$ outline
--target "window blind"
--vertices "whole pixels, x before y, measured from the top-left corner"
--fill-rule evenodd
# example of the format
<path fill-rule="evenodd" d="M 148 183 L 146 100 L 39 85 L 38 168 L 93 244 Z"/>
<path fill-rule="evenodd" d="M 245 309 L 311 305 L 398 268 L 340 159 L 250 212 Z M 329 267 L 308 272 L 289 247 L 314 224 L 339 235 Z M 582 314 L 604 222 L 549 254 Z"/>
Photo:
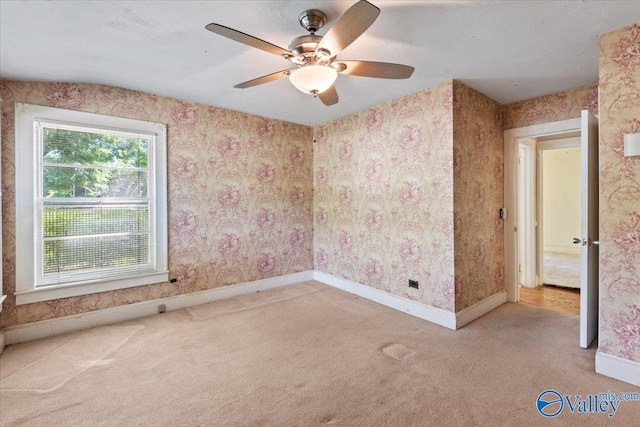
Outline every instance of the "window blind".
<path fill-rule="evenodd" d="M 153 172 L 153 152 L 154 136 L 117 130 L 101 129 L 62 123 L 35 121 L 37 181 L 35 211 L 36 222 L 35 241 L 37 286 L 44 286 L 144 274 L 155 270 L 155 231 L 151 224 L 155 224 L 154 191 L 150 177 Z"/>

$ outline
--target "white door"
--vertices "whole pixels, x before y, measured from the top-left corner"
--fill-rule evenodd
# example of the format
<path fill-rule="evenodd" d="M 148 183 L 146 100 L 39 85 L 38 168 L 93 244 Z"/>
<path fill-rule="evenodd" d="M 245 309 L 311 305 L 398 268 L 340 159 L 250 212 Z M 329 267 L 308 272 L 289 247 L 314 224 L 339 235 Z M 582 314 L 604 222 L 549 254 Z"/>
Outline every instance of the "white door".
<path fill-rule="evenodd" d="M 590 345 L 597 335 L 599 298 L 598 292 L 599 282 L 599 241 L 599 185 L 598 136 L 598 119 L 585 110 L 581 116 L 581 173 L 582 177 L 581 226 L 581 276 L 580 299 L 580 346 L 585 349 Z"/>

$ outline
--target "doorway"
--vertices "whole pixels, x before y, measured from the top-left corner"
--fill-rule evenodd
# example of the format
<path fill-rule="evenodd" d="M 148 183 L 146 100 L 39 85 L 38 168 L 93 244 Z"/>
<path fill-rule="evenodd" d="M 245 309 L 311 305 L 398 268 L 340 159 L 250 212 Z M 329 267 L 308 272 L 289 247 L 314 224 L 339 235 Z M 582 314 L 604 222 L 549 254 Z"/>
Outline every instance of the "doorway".
<path fill-rule="evenodd" d="M 505 281 L 508 302 L 518 302 L 521 297 L 520 293 L 521 263 L 521 236 L 533 234 L 537 244 L 536 254 L 542 254 L 541 243 L 544 239 L 539 234 L 543 227 L 537 227 L 534 219 L 534 233 L 518 229 L 518 219 L 522 217 L 522 210 L 535 209 L 537 221 L 542 219 L 539 207 L 531 208 L 539 200 L 532 195 L 528 206 L 518 208 L 518 168 L 521 149 L 527 150 L 527 145 L 520 142 L 530 139 L 539 144 L 548 140 L 566 139 L 580 135 L 581 181 L 581 214 L 580 235 L 575 237 L 580 248 L 580 331 L 579 344 L 586 349 L 596 336 L 598 327 L 598 269 L 599 265 L 598 244 L 598 120 L 587 111 L 583 111 L 580 118 L 560 121 L 506 130 L 504 134 L 505 150 L 505 202 L 506 214 L 504 231 L 505 245 Z M 530 266 L 529 270 L 524 272 L 524 277 L 530 277 L 533 284 L 540 284 L 543 279 L 543 257 L 535 255 L 535 261 L 525 264 Z M 531 158 L 535 157 L 536 149 L 531 149 Z M 529 169 L 535 169 L 536 162 Z"/>
<path fill-rule="evenodd" d="M 576 239 L 580 243 L 581 211 L 581 163 L 580 132 L 567 134 L 552 134 L 540 137 L 518 139 L 517 209 L 518 268 L 520 301 L 525 303 L 575 315 L 580 315 L 580 246 L 575 244 Z"/>
<path fill-rule="evenodd" d="M 539 234 L 541 238 L 538 255 L 541 259 L 541 276 L 543 285 L 580 290 L 580 253 L 581 199 L 581 159 L 580 136 L 566 138 L 543 140 L 538 140 L 539 204 L 540 220 L 539 224 L 540 228 Z"/>

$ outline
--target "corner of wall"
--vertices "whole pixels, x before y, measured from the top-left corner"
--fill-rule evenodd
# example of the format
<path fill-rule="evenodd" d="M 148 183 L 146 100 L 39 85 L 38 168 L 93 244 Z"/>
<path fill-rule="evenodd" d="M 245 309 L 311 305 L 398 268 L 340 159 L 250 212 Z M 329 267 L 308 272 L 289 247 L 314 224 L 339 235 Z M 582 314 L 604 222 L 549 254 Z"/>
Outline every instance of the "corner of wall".
<path fill-rule="evenodd" d="M 453 254 L 452 108 L 452 79 L 432 87 L 314 128 L 314 206 L 315 270 L 339 277 L 427 305 L 454 311 Z M 418 291 L 408 287 L 408 279 L 417 280 L 422 285 Z"/>
<path fill-rule="evenodd" d="M 455 313 L 456 321 L 456 330 L 466 325 L 484 315 L 495 309 L 501 305 L 507 302 L 507 296 L 506 291 L 501 291 L 488 297 L 483 300 L 463 309 Z"/>
<path fill-rule="evenodd" d="M 454 160 L 454 248 L 456 292 L 456 313 L 504 291 L 504 241 L 503 224 L 499 217 L 499 211 L 503 204 L 504 185 L 503 178 L 503 109 L 501 104 L 485 95 L 454 80 L 453 140 Z"/>

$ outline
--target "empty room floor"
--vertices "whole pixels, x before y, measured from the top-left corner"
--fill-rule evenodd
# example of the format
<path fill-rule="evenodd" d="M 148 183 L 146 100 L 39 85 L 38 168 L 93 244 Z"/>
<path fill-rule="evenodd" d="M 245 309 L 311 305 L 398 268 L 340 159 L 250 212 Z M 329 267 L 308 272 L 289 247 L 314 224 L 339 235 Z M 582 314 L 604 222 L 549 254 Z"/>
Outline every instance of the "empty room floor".
<path fill-rule="evenodd" d="M 543 280 L 544 284 L 573 288 L 580 288 L 580 255 L 548 251 L 544 251 L 543 256 Z"/>
<path fill-rule="evenodd" d="M 547 389 L 584 396 L 608 391 L 635 391 L 635 387 L 594 373 L 595 350 L 578 348 L 578 318 L 522 304 L 506 304 L 455 332 L 313 281 L 180 310 L 7 347 L 0 357 L 0 425 L 5 426 L 149 426 L 313 426 L 540 425 L 549 422 L 535 409 L 537 396 Z M 601 425 L 609 420 L 605 414 L 574 414 L 566 410 L 554 420 L 556 425 Z M 613 421 L 617 425 L 634 425 L 640 417 L 640 402 L 622 402 Z"/>

